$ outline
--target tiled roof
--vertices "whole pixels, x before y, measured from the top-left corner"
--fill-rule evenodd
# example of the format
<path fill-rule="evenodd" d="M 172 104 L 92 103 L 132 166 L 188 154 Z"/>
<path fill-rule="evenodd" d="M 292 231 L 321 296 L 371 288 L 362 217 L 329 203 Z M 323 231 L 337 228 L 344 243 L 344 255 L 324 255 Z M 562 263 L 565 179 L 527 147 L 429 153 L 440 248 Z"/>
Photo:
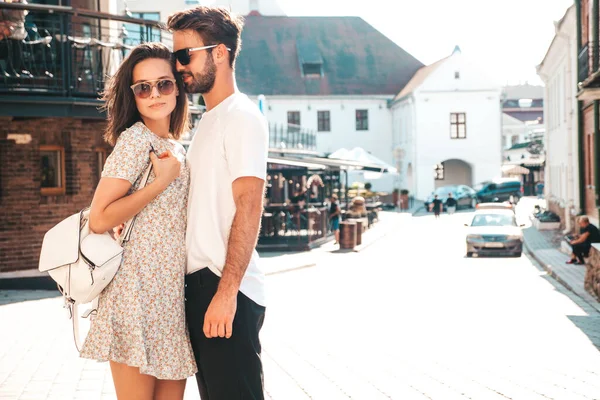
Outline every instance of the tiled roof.
<path fill-rule="evenodd" d="M 423 64 L 359 17 L 295 17 L 248 15 L 245 20 L 245 25 L 242 35 L 242 49 L 236 64 L 236 78 L 240 90 L 251 95 L 369 95 L 394 95 L 399 93 Z M 322 62 L 322 77 L 303 77 L 302 61 L 312 64 Z"/>

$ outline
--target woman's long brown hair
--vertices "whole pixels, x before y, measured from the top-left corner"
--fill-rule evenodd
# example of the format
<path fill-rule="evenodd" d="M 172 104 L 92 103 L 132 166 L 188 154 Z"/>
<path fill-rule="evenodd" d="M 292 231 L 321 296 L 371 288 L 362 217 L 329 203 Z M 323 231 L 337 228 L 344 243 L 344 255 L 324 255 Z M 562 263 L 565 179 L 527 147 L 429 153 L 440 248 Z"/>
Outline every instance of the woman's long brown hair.
<path fill-rule="evenodd" d="M 102 97 L 105 103 L 102 107 L 107 113 L 108 124 L 103 138 L 110 144 L 114 146 L 120 134 L 138 121 L 142 121 L 136 105 L 134 94 L 130 87 L 133 83 L 133 69 L 141 61 L 152 58 L 166 60 L 172 66 L 172 70 L 175 77 L 179 94 L 176 101 L 176 106 L 171 114 L 169 130 L 176 140 L 189 128 L 188 109 L 188 102 L 183 82 L 172 61 L 171 51 L 161 43 L 145 43 L 136 46 L 122 63 L 113 77 L 108 82 Z"/>

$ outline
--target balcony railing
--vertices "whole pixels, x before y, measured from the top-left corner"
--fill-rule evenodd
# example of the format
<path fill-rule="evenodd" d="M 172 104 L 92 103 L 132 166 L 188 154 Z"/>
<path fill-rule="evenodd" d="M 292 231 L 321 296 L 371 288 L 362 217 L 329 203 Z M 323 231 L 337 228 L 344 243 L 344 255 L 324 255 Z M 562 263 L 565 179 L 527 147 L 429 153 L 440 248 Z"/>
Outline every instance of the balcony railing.
<path fill-rule="evenodd" d="M 48 95 L 63 97 L 90 97 L 97 98 L 99 93 L 103 91 L 106 78 L 112 75 L 130 50 L 139 43 L 151 41 L 162 41 L 170 47 L 171 35 L 161 29 L 159 22 L 66 7 L 29 4 L 17 4 L 0 2 L 0 10 L 16 15 L 27 13 L 21 35 L 0 35 L 0 93 Z"/>
<path fill-rule="evenodd" d="M 317 143 L 316 134 L 312 131 L 302 128 L 298 125 L 288 124 L 269 124 L 269 146 L 271 150 L 279 149 L 283 152 L 288 151 L 316 151 L 317 147 Z"/>

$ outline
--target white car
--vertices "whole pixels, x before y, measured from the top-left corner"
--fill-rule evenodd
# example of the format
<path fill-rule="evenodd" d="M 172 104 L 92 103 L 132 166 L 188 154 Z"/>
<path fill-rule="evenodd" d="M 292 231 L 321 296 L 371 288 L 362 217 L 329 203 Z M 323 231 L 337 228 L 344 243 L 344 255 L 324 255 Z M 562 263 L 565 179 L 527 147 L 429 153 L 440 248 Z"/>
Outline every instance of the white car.
<path fill-rule="evenodd" d="M 515 212 L 515 208 L 513 204 L 509 202 L 492 202 L 488 203 L 478 203 L 476 206 L 476 210 L 510 210 L 514 212 Z"/>
<path fill-rule="evenodd" d="M 512 210 L 500 209 L 484 209 L 476 211 L 470 224 L 464 224 L 468 227 L 466 236 L 467 258 L 476 255 L 511 255 L 517 257 L 522 256 L 523 242 L 522 225 L 517 225 L 516 216 Z"/>

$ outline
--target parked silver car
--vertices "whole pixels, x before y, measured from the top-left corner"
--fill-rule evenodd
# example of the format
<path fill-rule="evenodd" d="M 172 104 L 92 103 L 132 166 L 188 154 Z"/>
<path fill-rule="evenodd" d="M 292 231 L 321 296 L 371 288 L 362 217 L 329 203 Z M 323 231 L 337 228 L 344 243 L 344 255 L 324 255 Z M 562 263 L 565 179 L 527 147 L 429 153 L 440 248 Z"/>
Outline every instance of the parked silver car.
<path fill-rule="evenodd" d="M 512 210 L 492 209 L 483 209 L 476 212 L 471 223 L 472 224 L 465 224 L 468 228 L 466 237 L 467 257 L 475 255 L 510 255 L 518 257 L 522 256 L 523 242 L 522 225 L 517 225 L 516 216 Z"/>

